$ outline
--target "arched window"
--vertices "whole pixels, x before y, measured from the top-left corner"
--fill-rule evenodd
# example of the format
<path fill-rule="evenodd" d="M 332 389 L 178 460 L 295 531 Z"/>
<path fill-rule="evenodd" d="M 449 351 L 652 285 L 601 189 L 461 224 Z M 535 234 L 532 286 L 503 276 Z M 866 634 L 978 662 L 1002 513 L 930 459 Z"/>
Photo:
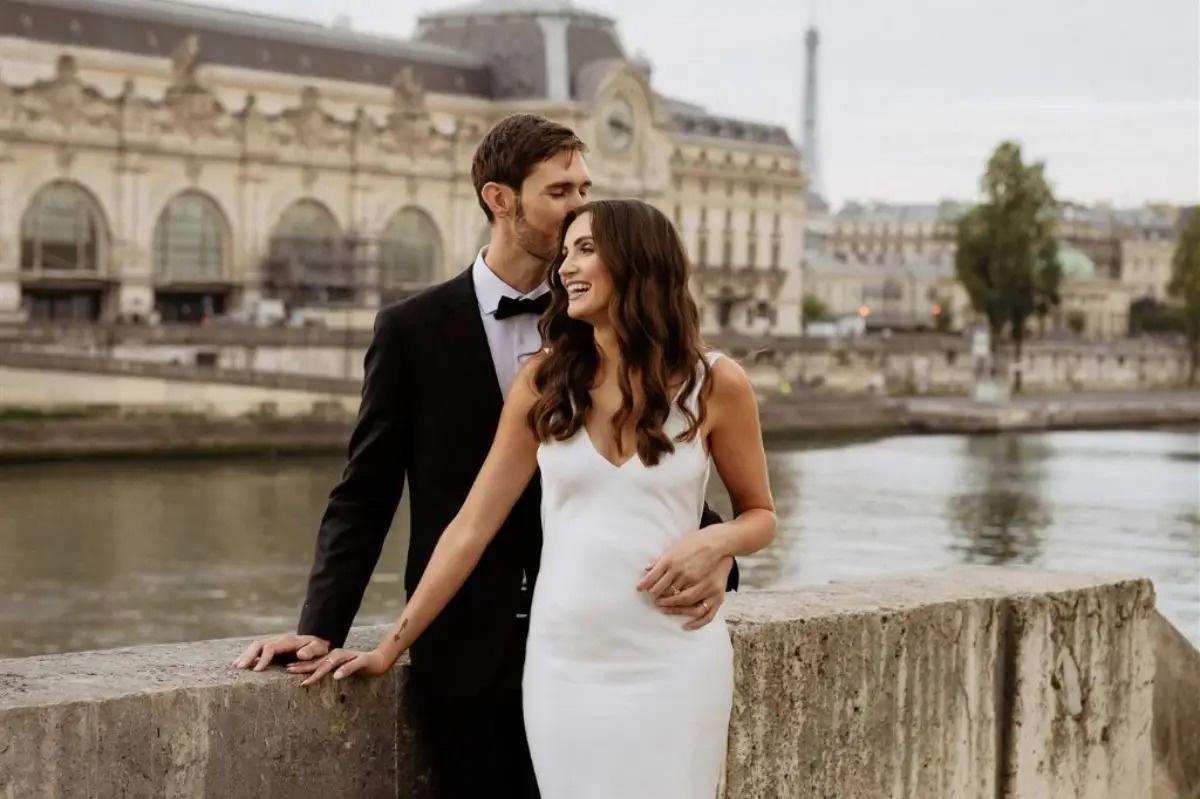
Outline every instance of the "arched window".
<path fill-rule="evenodd" d="M 21 270 L 100 273 L 106 248 L 105 225 L 100 210 L 88 193 L 78 186 L 70 183 L 53 183 L 39 190 L 26 209 L 21 220 Z"/>
<path fill-rule="evenodd" d="M 272 296 L 284 299 L 291 305 L 353 300 L 355 285 L 353 261 L 337 221 L 325 206 L 316 201 L 305 199 L 293 203 L 282 214 L 271 235 L 267 268 L 267 284 Z"/>
<path fill-rule="evenodd" d="M 384 229 L 380 242 L 380 282 L 385 301 L 395 294 L 414 287 L 431 283 L 437 278 L 441 261 L 441 245 L 440 236 L 432 219 L 424 212 L 415 208 L 404 208 L 392 215 Z"/>
<path fill-rule="evenodd" d="M 175 282 L 200 282 L 220 279 L 224 271 L 225 251 L 225 226 L 219 210 L 211 200 L 195 192 L 187 192 L 174 198 L 164 209 L 155 225 L 153 257 L 155 275 L 160 281 Z"/>

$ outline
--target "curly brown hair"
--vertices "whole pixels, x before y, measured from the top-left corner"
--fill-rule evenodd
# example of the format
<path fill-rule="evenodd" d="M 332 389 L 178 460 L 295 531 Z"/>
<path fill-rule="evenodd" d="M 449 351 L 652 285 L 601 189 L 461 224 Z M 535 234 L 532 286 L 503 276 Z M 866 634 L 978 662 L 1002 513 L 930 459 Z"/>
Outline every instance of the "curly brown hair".
<path fill-rule="evenodd" d="M 648 467 L 656 465 L 664 453 L 674 453 L 674 444 L 695 439 L 705 418 L 712 379 L 699 330 L 699 311 L 689 291 L 689 267 L 685 250 L 673 225 L 657 208 L 639 200 L 606 200 L 589 202 L 565 217 L 560 238 L 564 238 L 571 223 L 582 214 L 591 214 L 591 231 L 596 251 L 611 273 L 614 289 L 608 310 L 619 344 L 622 365 L 617 376 L 623 405 L 611 418 L 618 451 L 622 451 L 621 432 L 634 412 L 633 379 L 639 379 L 643 400 L 636 424 L 637 454 Z M 560 254 L 549 272 L 552 302 L 538 324 L 547 355 L 538 366 L 534 379 L 538 397 L 527 418 L 539 441 L 566 440 L 583 428 L 592 403 L 590 391 L 601 361 L 591 325 L 567 315 L 567 294 L 559 272 L 566 252 L 560 246 Z M 673 441 L 662 431 L 674 401 L 688 425 Z M 686 404 L 699 382 L 700 401 L 695 414 Z M 673 399 L 668 393 L 671 383 L 683 381 Z"/>

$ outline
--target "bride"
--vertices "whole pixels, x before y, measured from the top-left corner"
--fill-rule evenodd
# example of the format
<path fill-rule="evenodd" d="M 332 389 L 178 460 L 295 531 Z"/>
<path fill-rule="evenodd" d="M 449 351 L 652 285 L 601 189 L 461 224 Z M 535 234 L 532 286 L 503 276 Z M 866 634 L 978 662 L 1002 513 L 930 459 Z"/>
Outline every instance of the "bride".
<path fill-rule="evenodd" d="M 545 349 L 527 361 L 506 400 L 496 438 L 465 503 L 440 538 L 429 565 L 401 616 L 376 648 L 366 653 L 337 648 L 304 683 L 387 671 L 454 596 L 537 469 L 542 472 L 544 544 L 533 600 L 523 679 L 523 712 L 537 783 L 545 799 L 632 797 L 713 799 L 724 761 L 733 687 L 732 649 L 721 609 L 685 625 L 658 608 L 687 608 L 699 601 L 692 588 L 726 556 L 748 555 L 771 543 L 776 526 L 756 401 L 747 377 L 735 361 L 702 350 L 696 306 L 689 293 L 687 259 L 675 230 L 662 212 L 638 200 L 590 202 L 565 218 L 562 251 L 549 276 L 553 299 L 540 324 Z M 712 461 L 734 502 L 735 519 L 697 530 Z"/>

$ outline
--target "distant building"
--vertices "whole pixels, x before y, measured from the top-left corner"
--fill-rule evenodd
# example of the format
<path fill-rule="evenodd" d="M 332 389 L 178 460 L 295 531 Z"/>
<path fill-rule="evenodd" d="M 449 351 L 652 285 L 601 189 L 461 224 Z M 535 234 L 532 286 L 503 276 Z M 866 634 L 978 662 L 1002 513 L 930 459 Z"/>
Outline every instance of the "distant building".
<path fill-rule="evenodd" d="M 1120 244 L 1120 281 L 1129 288 L 1134 300 L 1147 298 L 1160 302 L 1168 301 L 1168 286 L 1170 282 L 1174 252 L 1179 238 L 1183 215 L 1179 208 L 1156 206 L 1117 212 L 1121 231 Z"/>
<path fill-rule="evenodd" d="M 413 40 L 403 40 L 283 18 L 164 0 L 0 0 L 0 318 L 162 318 L 183 320 L 245 308 L 261 298 L 281 298 L 294 307 L 373 307 L 454 275 L 471 263 L 488 230 L 468 178 L 472 151 L 486 129 L 515 110 L 541 113 L 569 124 L 588 142 L 596 197 L 643 197 L 674 218 L 696 265 L 694 286 L 706 330 L 789 335 L 799 332 L 805 203 L 801 153 L 781 127 L 722 117 L 656 92 L 647 62 L 626 55 L 613 20 L 561 0 L 491 0 L 422 17 Z"/>
<path fill-rule="evenodd" d="M 1180 209 L 1173 206 L 1149 205 L 1138 208 L 1115 208 L 1104 205 L 1092 206 L 1065 203 L 1060 206 L 1057 230 L 1060 237 L 1085 253 L 1095 264 L 1098 276 L 1119 280 L 1129 286 L 1136 296 L 1163 300 L 1170 273 L 1170 262 L 1179 231 Z"/>
<path fill-rule="evenodd" d="M 882 263 L 912 258 L 937 261 L 952 260 L 956 245 L 956 224 L 958 217 L 970 207 L 966 204 L 948 201 L 937 204 L 849 203 L 830 217 L 825 252 L 850 261 Z"/>
<path fill-rule="evenodd" d="M 1128 286 L 1117 280 L 1100 274 L 1097 266 L 1085 252 L 1068 242 L 1061 241 L 1058 250 L 1058 259 L 1063 271 L 1063 278 L 1060 288 L 1060 305 L 1052 311 L 1047 332 L 1072 333 L 1072 318 L 1077 316 L 1083 327 L 1078 332 L 1091 338 L 1108 339 L 1127 335 L 1129 328 L 1129 307 L 1133 296 Z"/>
<path fill-rule="evenodd" d="M 808 294 L 819 299 L 832 317 L 863 316 L 869 329 L 888 328 L 899 330 L 931 330 L 939 327 L 939 317 L 945 315 L 946 328 L 959 331 L 972 316 L 969 299 L 955 275 L 953 263 L 944 259 L 910 257 L 906 259 L 865 262 L 852 261 L 823 254 L 811 253 L 806 257 L 804 283 Z"/>
<path fill-rule="evenodd" d="M 1060 306 L 1044 320 L 1031 320 L 1049 332 L 1071 332 L 1073 318 L 1087 336 L 1101 338 L 1123 335 L 1128 331 L 1129 303 L 1144 297 L 1164 302 L 1181 218 L 1180 209 L 1162 206 L 1122 209 L 1064 203 L 1058 209 L 1059 256 L 1064 269 Z M 916 285 L 916 274 L 932 275 L 938 269 L 954 284 L 954 260 L 957 247 L 957 221 L 970 204 L 948 201 L 936 204 L 849 203 L 831 216 L 809 212 L 806 236 L 806 292 L 821 297 L 841 314 L 857 299 L 869 307 L 868 294 L 878 303 L 882 291 L 893 304 L 900 302 L 900 285 Z M 905 327 L 920 322 L 919 308 L 907 307 Z M 969 305 L 954 317 L 956 324 L 972 314 Z"/>
<path fill-rule="evenodd" d="M 1061 203 L 1059 209 L 1056 231 L 1059 237 L 1087 255 L 1095 267 L 1097 276 L 1118 280 L 1121 273 L 1121 236 L 1113 209 L 1105 206 L 1086 206 L 1073 203 Z"/>

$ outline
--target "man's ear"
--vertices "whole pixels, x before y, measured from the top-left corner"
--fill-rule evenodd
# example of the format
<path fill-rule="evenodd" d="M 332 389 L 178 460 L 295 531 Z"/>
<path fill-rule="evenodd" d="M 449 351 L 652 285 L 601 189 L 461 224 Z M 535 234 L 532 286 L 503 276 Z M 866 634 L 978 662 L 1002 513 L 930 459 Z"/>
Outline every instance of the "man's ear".
<path fill-rule="evenodd" d="M 482 188 L 481 195 L 495 218 L 505 218 L 511 215 L 515 206 L 515 194 L 511 187 L 495 182 L 486 182 Z"/>

